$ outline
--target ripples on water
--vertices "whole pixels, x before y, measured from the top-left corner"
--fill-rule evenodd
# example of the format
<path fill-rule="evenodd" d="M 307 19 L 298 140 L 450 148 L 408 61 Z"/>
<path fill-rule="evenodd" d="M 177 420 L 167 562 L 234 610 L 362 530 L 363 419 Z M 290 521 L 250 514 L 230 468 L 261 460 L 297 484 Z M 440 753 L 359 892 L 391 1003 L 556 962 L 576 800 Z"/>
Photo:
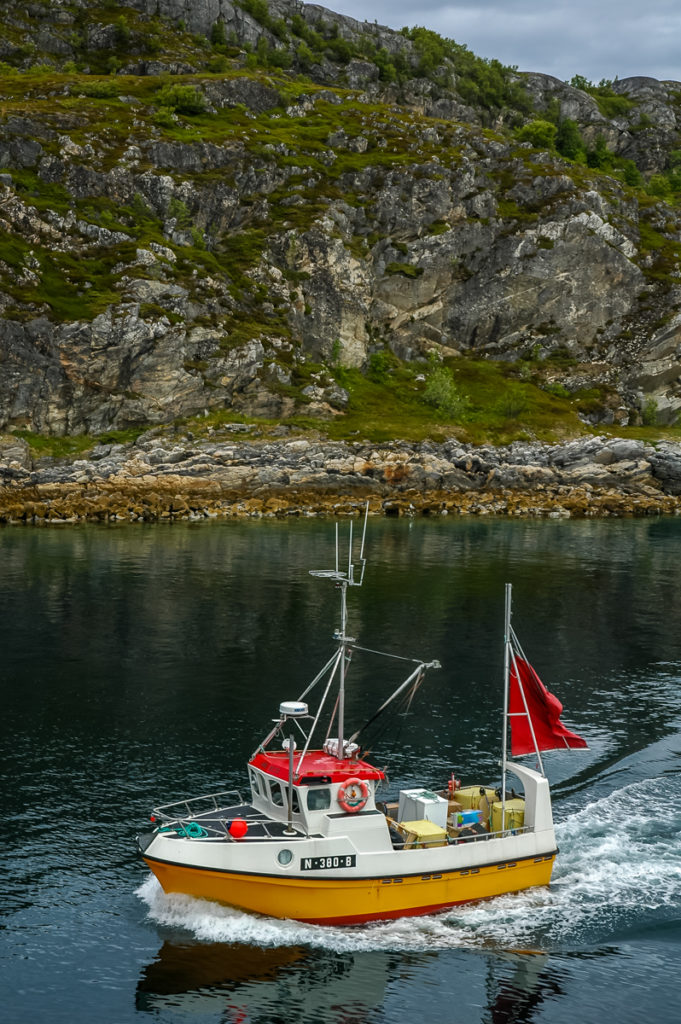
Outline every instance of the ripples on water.
<path fill-rule="evenodd" d="M 141 1014 L 171 1024 L 192 1020 L 214 1024 L 342 1024 L 409 1020 L 493 1024 L 520 1022 L 677 1022 L 681 894 L 681 585 L 676 572 L 681 522 L 595 524 L 501 523 L 373 523 L 370 573 L 351 617 L 362 637 L 388 649 L 440 658 L 445 666 L 429 683 L 411 717 L 379 740 L 380 761 L 391 765 L 391 791 L 415 780 L 442 786 L 447 769 L 479 764 L 484 778 L 497 772 L 502 582 L 514 580 L 516 629 L 545 681 L 564 700 L 566 723 L 590 739 L 589 753 L 547 755 L 560 851 L 551 886 L 425 918 L 343 929 L 274 921 L 183 897 L 166 897 L 135 855 L 131 839 L 154 802 L 244 783 L 244 763 L 280 699 L 294 697 L 328 648 L 336 604 L 305 571 L 329 564 L 329 526 L 321 523 L 222 525 L 193 528 L 0 532 L 0 620 L 3 756 L 1 767 L 6 878 L 0 898 L 3 1020 L 127 1024 Z M 350 715 L 363 716 L 366 692 L 378 697 L 386 681 L 379 669 L 354 664 Z M 254 703 L 252 680 L 262 687 Z"/>

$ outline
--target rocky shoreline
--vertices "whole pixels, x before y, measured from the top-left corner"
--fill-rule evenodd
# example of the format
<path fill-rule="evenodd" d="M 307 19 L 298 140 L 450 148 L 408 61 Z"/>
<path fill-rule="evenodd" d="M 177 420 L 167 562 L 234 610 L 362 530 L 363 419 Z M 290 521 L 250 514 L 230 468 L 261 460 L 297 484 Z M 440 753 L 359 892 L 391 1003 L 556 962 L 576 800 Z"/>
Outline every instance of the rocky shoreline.
<path fill-rule="evenodd" d="M 518 442 L 506 447 L 477 447 L 456 441 L 409 443 L 340 442 L 304 437 L 241 438 L 238 432 L 251 430 L 233 423 L 205 440 L 151 429 L 131 444 L 98 445 L 84 459 L 33 458 L 28 443 L 12 435 L 0 436 L 0 524 L 61 524 L 83 522 L 150 522 L 231 517 L 270 517 L 290 515 L 354 515 L 368 499 L 372 515 L 496 515 L 567 517 L 679 514 L 681 507 L 681 445 L 670 441 L 653 444 L 619 438 L 589 437 L 558 445 Z"/>

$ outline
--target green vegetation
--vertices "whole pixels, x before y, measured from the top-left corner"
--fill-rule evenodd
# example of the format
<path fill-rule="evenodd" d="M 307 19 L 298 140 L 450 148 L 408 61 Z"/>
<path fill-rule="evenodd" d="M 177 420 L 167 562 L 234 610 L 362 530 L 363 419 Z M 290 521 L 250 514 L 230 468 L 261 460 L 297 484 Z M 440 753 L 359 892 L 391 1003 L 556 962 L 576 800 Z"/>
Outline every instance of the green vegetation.
<path fill-rule="evenodd" d="M 124 430 L 113 430 L 97 435 L 89 435 L 83 434 L 75 436 L 59 437 L 44 435 L 23 430 L 13 430 L 14 434 L 28 443 L 34 458 L 45 457 L 72 459 L 77 456 L 86 454 L 99 444 L 122 444 L 129 443 L 137 439 L 149 426 L 144 425 Z"/>
<path fill-rule="evenodd" d="M 526 141 L 531 143 L 534 147 L 550 150 L 556 148 L 558 130 L 556 126 L 550 122 L 543 120 L 533 120 L 517 130 L 516 135 L 517 139 L 522 142 Z"/>
<path fill-rule="evenodd" d="M 295 370 L 293 384 L 297 389 L 309 383 L 311 375 L 330 374 L 349 392 L 350 400 L 344 415 L 324 423 L 299 415 L 286 422 L 300 429 L 321 429 L 332 438 L 363 438 L 378 442 L 398 438 L 414 440 L 437 439 L 454 436 L 476 443 L 508 443 L 514 439 L 532 437 L 552 441 L 585 432 L 585 427 L 578 418 L 579 400 L 573 396 L 550 393 L 544 388 L 542 374 L 547 366 L 530 375 L 531 379 L 521 380 L 517 365 L 462 358 L 440 362 L 435 357 L 427 368 L 421 363 L 403 363 L 387 350 L 380 350 L 371 356 L 366 370 L 333 368 L 307 363 Z"/>
<path fill-rule="evenodd" d="M 610 119 L 628 116 L 636 106 L 636 102 L 627 95 L 615 92 L 612 87 L 614 80 L 602 79 L 596 86 L 581 75 L 574 75 L 569 84 L 584 91 L 593 96 L 597 103 L 600 111 L 605 117 Z"/>
<path fill-rule="evenodd" d="M 416 278 L 422 275 L 424 271 L 422 267 L 414 266 L 414 265 L 397 262 L 390 262 L 385 269 L 386 273 L 390 275 L 399 274 L 409 278 Z"/>
<path fill-rule="evenodd" d="M 156 95 L 157 102 L 160 106 L 169 108 L 177 112 L 188 116 L 202 114 L 206 109 L 206 101 L 204 95 L 195 87 L 187 85 L 166 85 Z"/>
<path fill-rule="evenodd" d="M 659 295 L 679 281 L 679 225 L 662 204 L 681 204 L 681 149 L 670 152 L 668 168 L 645 181 L 634 164 L 611 153 L 603 137 L 587 144 L 574 121 L 560 117 L 558 102 L 536 113 L 515 69 L 474 56 L 466 47 L 423 28 L 402 29 L 403 49 L 390 53 L 378 46 L 370 25 L 360 41 L 348 41 L 335 21 L 274 18 L 265 0 L 241 0 L 240 6 L 268 30 L 270 41 L 242 47 L 217 19 L 206 41 L 108 0 L 75 10 L 72 58 L 57 67 L 58 58 L 29 47 L 20 9 L 6 34 L 6 62 L 0 65 L 4 118 L 28 119 L 45 129 L 39 140 L 45 161 L 6 167 L 17 197 L 40 216 L 30 244 L 0 211 L 0 280 L 10 302 L 5 315 L 27 320 L 39 313 L 58 321 L 89 319 L 126 298 L 126 283 L 139 277 L 183 286 L 201 311 L 197 324 L 215 329 L 223 351 L 261 336 L 301 345 L 296 326 L 312 312 L 295 252 L 296 235 L 312 228 L 332 205 L 366 209 L 366 225 L 330 229 L 357 259 L 369 261 L 384 251 L 397 256 L 384 273 L 414 280 L 423 274 L 416 237 L 398 241 L 400 226 L 371 223 L 374 194 L 385 182 L 407 204 L 415 198 L 410 189 L 443 180 L 472 150 L 489 157 L 488 143 L 511 150 L 509 158 L 488 159 L 477 184 L 492 191 L 507 234 L 536 225 L 537 247 L 549 251 L 555 244 L 540 228 L 555 199 L 535 200 L 532 179 L 567 174 L 581 187 L 598 183 L 601 172 L 618 177 L 627 189 L 604 185 L 614 224 L 639 225 L 644 271 Z M 453 432 L 472 440 L 503 440 L 522 436 L 553 437 L 583 430 L 577 414 L 604 405 L 602 392 L 571 395 L 562 384 L 548 381 L 540 364 L 515 365 L 460 359 L 429 366 L 402 363 L 386 349 L 374 351 L 364 372 L 338 368 L 339 342 L 328 369 L 351 393 L 348 413 L 327 426 L 339 436 L 441 436 Z M 429 79 L 428 93 L 436 99 L 454 89 L 493 129 L 480 130 L 415 115 L 391 100 L 415 76 Z M 345 65 L 355 56 L 374 62 L 382 81 L 396 84 L 389 103 L 367 103 L 341 87 Z M 603 80 L 598 86 L 582 82 L 607 117 L 638 116 L 635 103 Z M 452 232 L 445 244 L 457 245 L 457 232 L 491 223 L 484 216 L 463 212 L 420 226 L 421 238 Z M 148 143 L 188 143 L 197 159 L 190 173 L 152 153 Z M 219 105 L 233 84 L 279 97 L 279 106 Z M 128 237 L 95 242 L 82 227 L 68 227 L 56 244 L 51 225 L 73 212 L 82 221 Z M 99 181 L 114 167 L 124 170 L 114 198 L 87 192 L 88 174 Z M 324 59 L 337 63 L 333 89 L 298 75 Z M 160 175 L 188 184 L 211 203 L 203 204 L 187 189 L 169 200 L 153 190 Z M 167 65 L 185 66 L 188 74 L 127 74 L 152 54 Z M 452 250 L 451 265 L 462 282 L 475 271 L 475 250 Z M 268 262 L 290 286 L 299 287 L 294 314 L 261 258 L 269 244 Z M 192 319 L 165 309 L 162 300 L 143 303 L 141 317 Z M 130 166 L 147 173 L 143 195 L 124 192 Z M 210 377 L 217 352 L 185 362 L 186 369 Z M 70 173 L 61 173 L 61 145 L 78 146 Z M 299 399 L 309 369 L 295 368 L 289 393 Z M 200 146 L 222 146 L 224 164 L 202 160 Z M 94 14 L 107 42 L 96 50 L 87 29 Z M 572 162 L 565 165 L 512 145 L 513 139 Z M 654 429 L 658 411 L 646 405 L 640 412 L 646 429 Z M 167 250 L 162 258 L 136 252 L 152 243 Z M 231 191 L 239 192 L 239 209 L 226 212 Z M 634 127 L 644 133 L 651 125 L 642 114 Z M 295 357 L 277 353 L 277 361 L 290 367 Z M 429 207 L 431 216 L 445 216 L 440 204 Z M 247 167 L 251 195 L 241 193 Z M 284 113 L 302 99 L 298 117 Z"/>
<path fill-rule="evenodd" d="M 451 369 L 444 365 L 435 365 L 427 375 L 423 396 L 425 402 L 433 407 L 444 418 L 451 419 L 461 422 L 465 421 L 470 411 L 470 402 L 467 396 L 463 394 L 456 383 Z"/>
<path fill-rule="evenodd" d="M 515 74 L 516 69 L 502 65 L 499 61 L 479 58 L 466 47 L 425 28 L 402 28 L 402 34 L 413 43 L 419 58 L 419 62 L 416 70 L 418 75 L 435 79 L 444 83 L 447 75 L 447 62 L 451 65 L 456 77 L 456 89 L 466 103 L 492 111 L 509 108 L 526 115 L 533 107 L 529 95 Z"/>

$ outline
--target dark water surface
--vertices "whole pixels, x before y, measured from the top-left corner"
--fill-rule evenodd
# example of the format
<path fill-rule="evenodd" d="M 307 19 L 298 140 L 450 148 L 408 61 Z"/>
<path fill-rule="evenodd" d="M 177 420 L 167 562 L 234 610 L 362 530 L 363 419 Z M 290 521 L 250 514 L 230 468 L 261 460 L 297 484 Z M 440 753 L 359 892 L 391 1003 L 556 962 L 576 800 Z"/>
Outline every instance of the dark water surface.
<path fill-rule="evenodd" d="M 560 852 L 551 886 L 431 917 L 355 928 L 324 928 L 259 918 L 189 898 L 164 896 L 133 850 L 153 803 L 245 784 L 245 763 L 284 699 L 295 699 L 332 650 L 338 603 L 332 584 L 306 572 L 333 564 L 333 525 L 320 521 L 0 530 L 0 680 L 2 880 L 0 884 L 0 1020 L 13 1024 L 28 1022 L 279 1024 L 430 1022 L 677 1022 L 680 1014 L 681 906 L 681 521 L 515 522 L 491 520 L 371 521 L 365 587 L 351 593 L 350 631 L 369 646 L 443 661 L 443 671 L 431 674 L 407 718 L 393 718 L 374 740 L 372 760 L 388 767 L 391 793 L 413 782 L 441 788 L 452 770 L 468 784 L 498 778 L 502 662 L 503 582 L 514 582 L 514 626 L 541 676 L 565 704 L 564 722 L 589 740 L 590 751 L 547 754 Z M 353 728 L 363 722 L 392 685 L 394 664 L 354 659 L 346 717 Z"/>

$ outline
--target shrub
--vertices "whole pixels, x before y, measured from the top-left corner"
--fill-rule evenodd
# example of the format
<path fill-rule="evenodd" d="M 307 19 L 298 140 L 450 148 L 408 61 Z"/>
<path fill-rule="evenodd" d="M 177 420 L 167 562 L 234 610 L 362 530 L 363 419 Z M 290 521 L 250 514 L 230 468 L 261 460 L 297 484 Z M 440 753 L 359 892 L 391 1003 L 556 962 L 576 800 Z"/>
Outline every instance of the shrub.
<path fill-rule="evenodd" d="M 88 97 L 95 98 L 111 98 L 117 96 L 120 90 L 120 85 L 116 82 L 114 82 L 110 81 L 103 81 L 83 82 L 79 83 L 77 87 L 79 92 Z"/>
<path fill-rule="evenodd" d="M 454 379 L 451 369 L 442 365 L 433 368 L 428 374 L 423 395 L 424 401 L 435 408 L 440 413 L 454 419 L 464 420 L 470 411 L 470 400 L 460 390 Z"/>
<path fill-rule="evenodd" d="M 559 382 L 552 382 L 544 386 L 544 390 L 548 393 L 559 398 L 570 398 L 570 393 L 566 387 Z"/>
<path fill-rule="evenodd" d="M 528 398 L 525 389 L 521 386 L 515 386 L 511 385 L 499 399 L 495 406 L 495 410 L 503 417 L 507 419 L 516 419 L 528 409 Z"/>
<path fill-rule="evenodd" d="M 114 34 L 114 43 L 117 50 L 124 51 L 128 48 L 130 41 L 131 33 L 124 16 L 120 16 L 115 25 Z"/>
<path fill-rule="evenodd" d="M 622 161 L 622 175 L 626 184 L 633 187 L 640 187 L 643 181 L 642 176 L 633 160 L 627 159 Z"/>
<path fill-rule="evenodd" d="M 390 372 L 394 367 L 395 359 L 390 352 L 385 350 L 372 353 L 369 358 L 369 362 L 367 372 L 367 377 L 371 380 L 377 383 L 381 383 L 386 380 Z"/>
<path fill-rule="evenodd" d="M 658 416 L 658 408 L 657 401 L 652 398 L 647 400 L 641 412 L 641 418 L 643 426 L 653 426 L 657 424 Z"/>
<path fill-rule="evenodd" d="M 671 187 L 669 179 L 661 174 L 653 174 L 650 178 L 647 185 L 647 190 L 649 194 L 662 198 L 668 198 L 671 193 Z"/>
<path fill-rule="evenodd" d="M 553 149 L 556 144 L 558 130 L 555 125 L 548 121 L 542 120 L 533 120 L 519 129 L 516 133 L 517 140 L 530 142 L 535 148 L 549 149 Z"/>
<path fill-rule="evenodd" d="M 599 136 L 596 141 L 595 147 L 587 152 L 587 163 L 589 167 L 602 170 L 608 170 L 612 167 L 613 159 L 613 154 L 608 150 L 607 145 L 603 136 Z"/>
<path fill-rule="evenodd" d="M 166 86 L 156 94 L 156 102 L 161 106 L 169 108 L 182 114 L 193 115 L 203 113 L 206 109 L 206 101 L 204 95 L 194 87 L 175 84 Z"/>

